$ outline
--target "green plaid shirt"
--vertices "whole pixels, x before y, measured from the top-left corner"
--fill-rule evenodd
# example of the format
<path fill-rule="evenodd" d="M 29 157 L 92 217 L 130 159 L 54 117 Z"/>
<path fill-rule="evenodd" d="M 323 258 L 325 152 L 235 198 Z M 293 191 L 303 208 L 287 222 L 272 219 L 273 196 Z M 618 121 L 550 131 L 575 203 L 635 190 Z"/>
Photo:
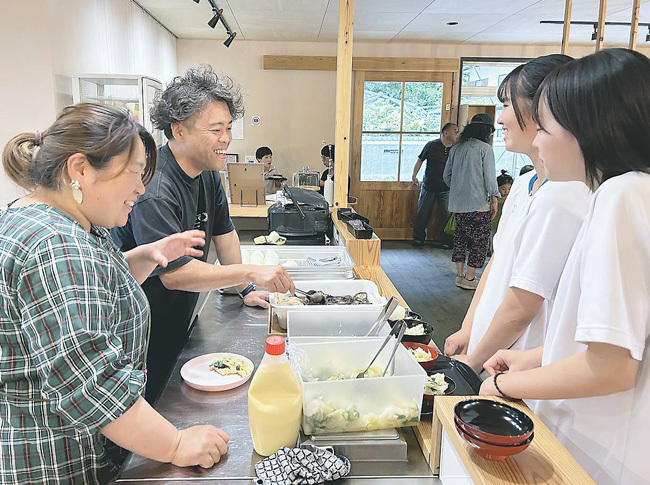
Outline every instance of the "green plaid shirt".
<path fill-rule="evenodd" d="M 116 470 L 109 456 L 112 445 L 98 430 L 125 413 L 144 392 L 145 379 L 144 369 L 149 315 L 146 296 L 131 274 L 127 263 L 105 229 L 94 227 L 91 233 L 60 211 L 42 204 L 0 210 L 0 484 L 65 483 L 84 484 L 106 483 Z"/>

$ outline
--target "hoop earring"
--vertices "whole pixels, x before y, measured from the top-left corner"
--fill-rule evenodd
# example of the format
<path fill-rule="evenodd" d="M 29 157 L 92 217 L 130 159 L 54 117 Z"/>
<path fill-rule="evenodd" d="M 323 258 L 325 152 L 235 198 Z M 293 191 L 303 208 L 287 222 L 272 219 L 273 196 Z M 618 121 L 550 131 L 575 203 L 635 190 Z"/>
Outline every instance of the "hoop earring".
<path fill-rule="evenodd" d="M 83 201 L 83 194 L 80 188 L 80 186 L 79 181 L 75 180 L 73 180 L 70 184 L 71 186 L 73 199 L 74 199 L 76 203 L 81 204 Z"/>

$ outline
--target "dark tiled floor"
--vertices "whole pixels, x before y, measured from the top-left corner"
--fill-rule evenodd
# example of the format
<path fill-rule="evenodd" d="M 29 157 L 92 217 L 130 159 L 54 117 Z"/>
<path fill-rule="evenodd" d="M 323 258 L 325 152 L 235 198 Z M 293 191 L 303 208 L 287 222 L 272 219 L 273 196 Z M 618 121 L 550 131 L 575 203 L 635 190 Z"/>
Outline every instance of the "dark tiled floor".
<path fill-rule="evenodd" d="M 410 241 L 382 241 L 381 266 L 412 310 L 421 314 L 424 320 L 431 323 L 435 329 L 434 342 L 442 349 L 446 337 L 459 329 L 473 296 L 474 292 L 458 288 L 453 284 L 456 273 L 455 264 L 451 262 L 451 251 L 433 248 L 429 244 L 422 247 L 413 247 Z M 481 270 L 477 270 L 477 275 L 480 276 Z"/>

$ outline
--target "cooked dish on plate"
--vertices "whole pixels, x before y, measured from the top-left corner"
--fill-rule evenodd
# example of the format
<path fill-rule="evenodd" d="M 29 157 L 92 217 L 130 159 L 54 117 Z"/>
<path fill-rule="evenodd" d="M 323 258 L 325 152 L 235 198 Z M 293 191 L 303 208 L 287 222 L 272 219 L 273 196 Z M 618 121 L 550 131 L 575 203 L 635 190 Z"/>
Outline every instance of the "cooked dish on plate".
<path fill-rule="evenodd" d="M 418 347 L 418 348 L 414 349 L 412 348 L 408 348 L 409 353 L 414 357 L 417 362 L 427 362 L 432 360 L 432 357 L 430 352 Z"/>
<path fill-rule="evenodd" d="M 406 328 L 405 335 L 418 336 L 426 335 L 425 334 L 424 324 L 419 324 L 410 328 Z"/>
<path fill-rule="evenodd" d="M 440 395 L 444 394 L 448 387 L 448 384 L 445 380 L 445 375 L 441 373 L 437 373 L 432 375 L 427 376 L 427 379 L 425 383 L 424 394 L 429 395 Z"/>
<path fill-rule="evenodd" d="M 242 377 L 248 376 L 254 368 L 248 363 L 236 358 L 226 356 L 217 358 L 212 361 L 209 366 L 209 370 L 216 372 L 222 376 L 235 375 Z"/>

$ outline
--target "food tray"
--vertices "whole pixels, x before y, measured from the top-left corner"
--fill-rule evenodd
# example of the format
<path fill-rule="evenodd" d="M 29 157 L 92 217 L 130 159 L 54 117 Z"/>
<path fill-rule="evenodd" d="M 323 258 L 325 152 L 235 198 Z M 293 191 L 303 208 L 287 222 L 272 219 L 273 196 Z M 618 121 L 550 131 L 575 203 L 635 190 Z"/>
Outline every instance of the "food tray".
<path fill-rule="evenodd" d="M 294 279 L 354 279 L 354 268 L 355 264 L 349 252 L 345 246 L 277 246 L 255 245 L 241 245 L 242 252 L 247 251 L 251 252 L 259 250 L 266 256 L 267 252 L 273 251 L 277 253 L 279 258 L 279 263 L 282 264 L 289 260 L 293 260 L 298 263 L 298 267 L 290 267 L 286 268 L 289 275 Z M 307 263 L 307 257 L 311 257 L 315 259 L 323 259 L 335 257 L 339 257 L 341 261 L 337 264 L 330 264 L 326 266 L 312 266 Z"/>
<path fill-rule="evenodd" d="M 325 379 L 326 375 L 351 374 L 365 368 L 384 341 L 383 337 L 349 339 L 343 340 L 339 338 L 317 340 L 297 337 L 290 340 L 289 357 L 298 372 L 303 392 L 303 429 L 306 434 L 318 434 L 385 429 L 418 424 L 426 374 L 419 364 L 411 357 L 404 346 L 398 345 L 390 375 L 384 377 L 327 381 L 309 381 L 308 375 Z M 394 338 L 382 351 L 375 364 L 383 370 L 393 349 Z"/>
<path fill-rule="evenodd" d="M 318 290 L 331 295 L 337 296 L 349 294 L 351 295 L 361 292 L 367 292 L 369 300 L 372 304 L 358 305 L 346 305 L 344 308 L 349 312 L 355 313 L 361 311 L 375 311 L 379 313 L 385 304 L 387 300 L 380 295 L 377 287 L 374 282 L 367 280 L 302 280 L 296 279 L 294 282 L 299 289 L 306 291 L 313 289 Z M 308 313 L 316 309 L 321 310 L 330 311 L 343 308 L 340 306 L 327 306 L 303 305 L 299 306 L 289 305 L 277 305 L 275 302 L 275 294 L 270 292 L 269 302 L 277 315 L 279 324 L 282 329 L 286 330 L 287 320 L 286 314 L 289 310 Z"/>
<path fill-rule="evenodd" d="M 288 310 L 287 315 L 287 333 L 289 338 L 298 337 L 348 338 L 352 336 L 365 336 L 372 326 L 381 311 L 371 310 L 349 312 L 346 308 L 338 307 L 331 309 L 316 307 L 310 312 Z M 390 332 L 390 327 L 386 321 L 378 335 L 385 336 Z"/>

